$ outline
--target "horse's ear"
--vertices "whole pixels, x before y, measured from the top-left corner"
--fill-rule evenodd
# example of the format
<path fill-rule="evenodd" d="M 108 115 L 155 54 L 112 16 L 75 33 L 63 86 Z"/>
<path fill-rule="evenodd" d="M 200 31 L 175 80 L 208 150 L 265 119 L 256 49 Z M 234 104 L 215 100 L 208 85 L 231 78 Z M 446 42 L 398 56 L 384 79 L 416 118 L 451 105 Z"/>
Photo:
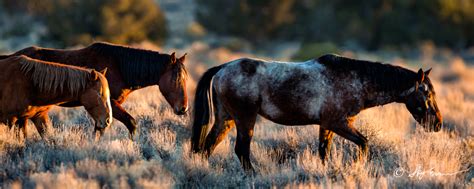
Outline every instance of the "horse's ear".
<path fill-rule="evenodd" d="M 433 68 L 429 68 L 428 70 L 424 72 L 424 75 L 427 77 L 430 73 L 432 69 Z"/>
<path fill-rule="evenodd" d="M 417 74 L 417 81 L 421 83 L 422 81 L 423 83 L 425 75 L 422 69 L 420 68 Z"/>
<path fill-rule="evenodd" d="M 171 62 L 174 63 L 176 62 L 176 56 L 174 51 L 170 56 L 171 56 Z"/>
<path fill-rule="evenodd" d="M 105 76 L 107 72 L 107 67 L 102 70 L 99 72 Z"/>
<path fill-rule="evenodd" d="M 184 55 L 179 58 L 179 61 L 182 63 L 184 63 L 187 53 L 184 54 Z"/>
<path fill-rule="evenodd" d="M 91 81 L 95 81 L 99 79 L 99 74 L 96 70 L 92 70 L 90 79 Z"/>

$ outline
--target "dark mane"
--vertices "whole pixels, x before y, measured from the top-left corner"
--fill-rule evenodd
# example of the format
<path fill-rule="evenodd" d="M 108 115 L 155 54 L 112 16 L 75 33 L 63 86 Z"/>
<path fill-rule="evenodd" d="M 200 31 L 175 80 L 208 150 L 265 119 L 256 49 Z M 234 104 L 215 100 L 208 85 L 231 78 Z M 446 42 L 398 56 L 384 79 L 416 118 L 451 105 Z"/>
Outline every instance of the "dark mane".
<path fill-rule="evenodd" d="M 414 86 L 416 79 L 416 73 L 410 70 L 401 67 L 388 64 L 384 64 L 379 62 L 375 62 L 363 60 L 359 60 L 343 57 L 336 55 L 331 54 L 327 54 L 322 56 L 317 59 L 318 62 L 324 65 L 331 70 L 343 74 L 347 74 L 351 72 L 351 71 L 355 71 L 361 80 L 365 80 L 370 82 L 374 86 L 376 90 L 381 91 L 395 91 L 400 92 L 408 89 Z"/>
<path fill-rule="evenodd" d="M 162 54 L 156 51 L 148 50 L 141 49 L 118 45 L 101 42 L 97 42 L 99 43 L 94 43 L 87 48 L 91 49 L 115 59 L 120 69 L 122 76 L 127 84 L 132 87 L 138 86 L 151 85 L 156 84 L 164 71 L 171 62 L 171 56 L 167 54 Z"/>

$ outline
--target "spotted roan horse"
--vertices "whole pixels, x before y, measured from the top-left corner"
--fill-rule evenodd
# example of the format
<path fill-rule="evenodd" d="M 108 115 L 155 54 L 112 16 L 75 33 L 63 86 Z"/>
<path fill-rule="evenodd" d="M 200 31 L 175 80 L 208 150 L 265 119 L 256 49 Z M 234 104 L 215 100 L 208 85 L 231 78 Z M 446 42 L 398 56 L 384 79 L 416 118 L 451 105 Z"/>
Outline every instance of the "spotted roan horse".
<path fill-rule="evenodd" d="M 158 85 L 161 92 L 176 114 L 181 115 L 185 114 L 188 108 L 186 85 L 187 74 L 184 64 L 186 54 L 179 58 L 175 58 L 175 53 L 169 54 L 160 53 L 156 51 L 147 50 L 112 44 L 108 43 L 98 42 L 84 48 L 75 50 L 64 50 L 35 47 L 30 47 L 20 50 L 13 54 L 0 56 L 0 59 L 18 55 L 24 55 L 36 59 L 89 68 L 97 70 L 109 69 L 106 76 L 110 86 L 113 113 L 113 117 L 125 124 L 132 139 L 138 125 L 135 120 L 121 105 L 126 99 L 131 92 L 149 86 Z M 66 107 L 79 106 L 78 101 L 60 105 Z"/>
<path fill-rule="evenodd" d="M 367 154 L 367 139 L 353 125 L 354 118 L 359 112 L 365 109 L 394 102 L 404 103 L 411 114 L 426 129 L 432 131 L 440 131 L 442 119 L 435 100 L 435 92 L 428 76 L 430 71 L 423 72 L 421 68 L 417 73 L 398 66 L 374 62 L 352 59 L 334 55 L 325 55 L 313 60 L 296 63 L 273 62 L 246 58 L 240 59 L 209 69 L 202 77 L 198 84 L 195 99 L 194 119 L 192 133 L 192 150 L 196 153 L 202 153 L 207 157 L 212 153 L 214 149 L 224 138 L 230 129 L 236 125 L 237 133 L 235 151 L 243 167 L 247 171 L 254 170 L 249 158 L 250 152 L 250 144 L 257 115 L 260 115 L 276 123 L 286 125 L 297 125 L 320 124 L 320 131 L 319 154 L 324 163 L 333 137 L 335 133 L 357 144 L 361 150 L 361 154 Z M 212 114 L 215 116 L 215 122 L 211 130 L 207 133 Z"/>

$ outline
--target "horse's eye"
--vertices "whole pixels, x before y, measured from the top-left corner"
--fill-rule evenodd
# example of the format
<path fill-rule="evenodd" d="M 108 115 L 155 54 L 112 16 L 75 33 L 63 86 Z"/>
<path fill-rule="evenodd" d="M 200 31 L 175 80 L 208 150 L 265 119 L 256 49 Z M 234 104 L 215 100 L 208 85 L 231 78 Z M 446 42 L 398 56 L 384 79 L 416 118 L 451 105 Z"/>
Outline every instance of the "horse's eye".
<path fill-rule="evenodd" d="M 422 92 L 427 92 L 428 90 L 428 86 L 426 84 L 422 84 L 421 86 L 420 84 L 419 90 Z"/>
<path fill-rule="evenodd" d="M 423 110 L 422 107 L 417 107 L 417 110 L 420 112 Z"/>

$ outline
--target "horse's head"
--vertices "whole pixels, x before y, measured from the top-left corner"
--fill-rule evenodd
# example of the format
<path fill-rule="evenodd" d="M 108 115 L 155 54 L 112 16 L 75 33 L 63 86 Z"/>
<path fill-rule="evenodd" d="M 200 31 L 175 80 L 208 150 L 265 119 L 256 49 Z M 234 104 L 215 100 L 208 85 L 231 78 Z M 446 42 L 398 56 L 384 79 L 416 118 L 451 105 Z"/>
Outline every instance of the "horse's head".
<path fill-rule="evenodd" d="M 428 76 L 431 70 L 431 68 L 425 72 L 421 69 L 417 72 L 417 78 L 415 82 L 415 86 L 408 90 L 406 93 L 405 105 L 417 122 L 421 124 L 426 130 L 436 132 L 440 130 L 442 125 L 442 117 L 438 108 L 437 104 L 435 100 L 435 92 L 430 80 Z"/>
<path fill-rule="evenodd" d="M 79 99 L 81 103 L 85 108 L 90 115 L 95 121 L 95 131 L 100 131 L 100 134 L 111 124 L 112 120 L 112 112 L 110 100 L 110 95 L 108 83 L 106 77 L 105 78 L 106 68 L 104 71 L 98 72 L 94 70 L 91 72 L 89 82 L 85 91 L 81 94 Z"/>
<path fill-rule="evenodd" d="M 164 73 L 161 76 L 159 82 L 159 87 L 161 92 L 167 101 L 172 107 L 176 115 L 182 115 L 186 113 L 188 109 L 187 93 L 186 89 L 186 85 L 187 73 L 184 64 L 186 53 L 181 57 L 177 59 L 175 56 L 175 53 L 172 53 L 170 57 L 171 62 Z"/>

